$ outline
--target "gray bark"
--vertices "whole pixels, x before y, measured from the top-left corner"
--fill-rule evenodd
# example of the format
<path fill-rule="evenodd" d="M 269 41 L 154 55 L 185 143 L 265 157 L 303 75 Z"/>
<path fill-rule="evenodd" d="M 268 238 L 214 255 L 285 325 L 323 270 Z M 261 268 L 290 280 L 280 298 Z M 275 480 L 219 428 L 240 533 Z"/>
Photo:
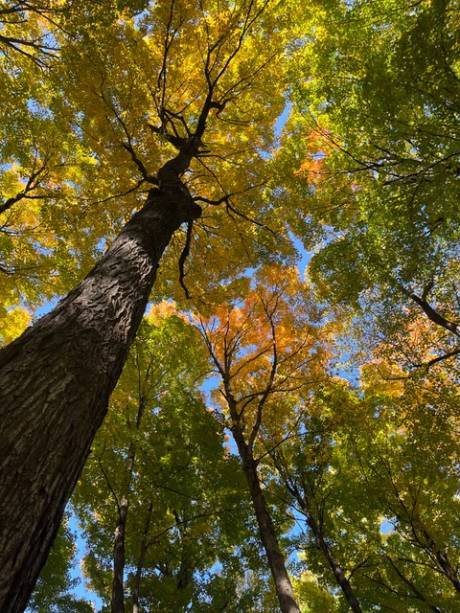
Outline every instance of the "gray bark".
<path fill-rule="evenodd" d="M 0 612 L 10 613 L 23 611 L 56 533 L 67 501 L 80 474 L 94 436 L 106 413 L 109 397 L 118 379 L 129 349 L 143 315 L 161 257 L 173 234 L 182 223 L 199 217 L 201 211 L 179 179 L 182 170 L 171 161 L 159 172 L 160 188 L 151 189 L 144 207 L 128 222 L 105 255 L 78 287 L 59 303 L 57 307 L 0 352 L 0 422 L 2 426 L 0 460 Z"/>

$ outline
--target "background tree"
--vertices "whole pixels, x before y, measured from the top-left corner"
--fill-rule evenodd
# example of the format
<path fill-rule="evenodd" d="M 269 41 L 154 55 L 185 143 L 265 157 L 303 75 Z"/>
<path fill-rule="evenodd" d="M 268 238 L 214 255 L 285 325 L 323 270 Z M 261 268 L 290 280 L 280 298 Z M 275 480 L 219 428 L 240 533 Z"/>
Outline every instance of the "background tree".
<path fill-rule="evenodd" d="M 226 605 L 229 595 L 222 590 L 224 586 L 235 589 L 234 583 L 244 571 L 244 562 L 238 563 L 236 548 L 244 550 L 243 542 L 251 536 L 248 507 L 235 459 L 225 450 L 222 427 L 204 406 L 198 387 L 208 369 L 207 359 L 195 329 L 175 314 L 173 305 L 162 304 L 154 308 L 142 325 L 112 400 L 109 414 L 95 441 L 80 484 L 72 500 L 82 523 L 90 549 L 85 560 L 85 569 L 91 584 L 110 610 L 117 613 L 131 607 L 135 610 L 189 610 L 190 604 L 198 608 L 208 599 L 217 609 Z M 245 590 L 248 601 L 242 610 L 248 610 L 253 600 Z"/>
<path fill-rule="evenodd" d="M 419 380 L 387 384 L 387 390 L 378 387 L 375 366 L 368 366 L 366 375 L 367 401 L 373 409 L 367 420 L 367 425 L 353 436 L 354 453 L 360 465 L 369 497 L 374 499 L 381 513 L 392 524 L 392 530 L 380 548 L 383 566 L 368 574 L 376 584 L 367 589 L 375 597 L 383 593 L 387 597 L 406 598 L 420 604 L 422 610 L 454 610 L 458 605 L 458 546 L 458 526 L 454 518 L 458 513 L 458 499 L 457 495 L 458 475 L 454 466 L 458 452 L 457 431 L 457 417 L 458 390 L 453 388 L 446 374 L 439 371 Z"/>
<path fill-rule="evenodd" d="M 380 0 L 371 3 L 336 1 L 314 4 L 309 29 L 310 39 L 297 52 L 298 61 L 291 64 L 294 109 L 279 160 L 280 179 L 292 171 L 281 197 L 292 201 L 292 225 L 308 249 L 317 248 L 309 269 L 322 298 L 357 312 L 367 347 L 408 327 L 408 323 L 424 317 L 437 332 L 425 338 L 434 350 L 433 358 L 453 360 L 458 353 L 458 200 L 459 134 L 458 130 L 459 80 L 458 12 L 454 2 L 444 1 L 411 3 Z M 411 366 L 420 367 L 416 359 Z"/>
<path fill-rule="evenodd" d="M 321 354 L 314 329 L 309 322 L 308 290 L 301 284 L 295 270 L 272 267 L 259 271 L 256 284 L 245 296 L 243 304 L 220 308 L 207 320 L 200 319 L 200 329 L 221 382 L 217 394 L 227 418 L 227 426 L 231 431 L 238 450 L 258 524 L 261 538 L 275 585 L 281 611 L 299 611 L 269 505 L 262 488 L 259 465 L 266 453 L 260 439 L 266 429 L 283 430 L 283 421 L 289 418 L 290 394 L 314 382 L 321 374 Z"/>
<path fill-rule="evenodd" d="M 281 487 L 280 496 L 288 495 L 296 516 L 300 516 L 305 526 L 298 538 L 298 547 L 307 549 L 308 570 L 313 571 L 320 576 L 333 595 L 340 588 L 346 609 L 359 612 L 364 611 L 354 587 L 352 577 L 362 567 L 366 567 L 369 559 L 369 548 L 367 543 L 358 543 L 348 536 L 348 525 L 357 525 L 365 518 L 369 523 L 375 520 L 375 510 L 367 505 L 364 513 L 362 508 L 366 501 L 358 493 L 361 480 L 351 473 L 349 466 L 344 472 L 343 465 L 348 462 L 349 452 L 347 448 L 346 430 L 360 423 L 353 397 L 344 383 L 330 381 L 312 393 L 299 397 L 295 411 L 295 426 L 284 439 L 272 440 L 270 456 Z"/>

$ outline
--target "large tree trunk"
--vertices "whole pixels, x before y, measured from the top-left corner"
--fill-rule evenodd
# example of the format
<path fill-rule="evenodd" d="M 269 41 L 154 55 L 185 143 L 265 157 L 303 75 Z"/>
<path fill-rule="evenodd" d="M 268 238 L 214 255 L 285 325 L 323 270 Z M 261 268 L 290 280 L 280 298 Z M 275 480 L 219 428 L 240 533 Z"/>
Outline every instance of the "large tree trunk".
<path fill-rule="evenodd" d="M 243 435 L 238 428 L 234 426 L 233 433 L 236 441 L 246 477 L 257 521 L 262 542 L 275 585 L 276 592 L 282 613 L 300 613 L 286 566 L 284 556 L 280 549 L 275 529 L 260 483 L 257 471 L 257 465 L 248 446 L 244 440 Z"/>
<path fill-rule="evenodd" d="M 7 613 L 23 611 L 56 533 L 67 501 L 80 474 L 94 436 L 106 413 L 109 397 L 118 379 L 130 346 L 143 315 L 161 257 L 173 234 L 183 222 L 199 217 L 201 211 L 169 167 L 165 165 L 163 175 L 165 187 L 151 190 L 145 205 L 126 225 L 108 251 L 83 282 L 46 315 L 14 342 L 0 352 L 0 420 L 2 427 L 0 461 L 0 612 Z"/>

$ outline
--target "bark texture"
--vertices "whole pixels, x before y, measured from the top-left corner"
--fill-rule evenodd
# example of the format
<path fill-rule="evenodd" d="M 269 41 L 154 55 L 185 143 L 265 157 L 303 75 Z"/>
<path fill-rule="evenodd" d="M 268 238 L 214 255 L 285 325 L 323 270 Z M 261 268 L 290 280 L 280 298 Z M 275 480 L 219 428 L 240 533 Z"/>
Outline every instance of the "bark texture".
<path fill-rule="evenodd" d="M 238 447 L 249 489 L 258 525 L 262 543 L 266 553 L 268 562 L 273 578 L 278 599 L 282 613 L 300 613 L 286 566 L 284 556 L 280 549 L 276 532 L 260 483 L 257 471 L 257 464 L 252 456 L 251 449 L 244 440 L 243 435 L 239 429 L 234 426 L 233 434 Z"/>
<path fill-rule="evenodd" d="M 161 257 L 174 232 L 183 223 L 199 217 L 201 211 L 171 168 L 163 167 L 158 188 L 152 189 L 143 208 L 128 222 L 105 255 L 79 286 L 19 338 L 0 352 L 0 421 L 1 425 L 0 482 L 0 612 L 10 613 L 23 611 L 56 533 L 67 501 L 80 474 L 95 434 L 106 413 L 109 397 L 117 381 L 145 309 Z"/>

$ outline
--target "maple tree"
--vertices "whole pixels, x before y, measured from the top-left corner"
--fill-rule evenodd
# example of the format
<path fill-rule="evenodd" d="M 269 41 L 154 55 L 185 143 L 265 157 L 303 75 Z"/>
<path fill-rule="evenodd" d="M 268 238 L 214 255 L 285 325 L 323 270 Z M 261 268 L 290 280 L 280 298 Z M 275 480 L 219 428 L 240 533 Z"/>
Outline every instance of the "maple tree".
<path fill-rule="evenodd" d="M 62 61 L 50 79 L 64 96 L 50 102 L 45 113 L 58 117 L 100 169 L 100 186 L 107 181 L 124 184 L 120 193 L 133 192 L 132 185 L 148 187 L 134 202 L 143 202 L 90 273 L 60 304 L 1 352 L 1 402 L 5 436 L 4 445 L 2 514 L 5 519 L 1 547 L 5 559 L 0 601 L 7 612 L 24 605 L 56 531 L 66 501 L 82 469 L 93 438 L 105 415 L 108 399 L 118 377 L 146 305 L 162 253 L 183 222 L 188 225 L 185 255 L 188 251 L 193 223 L 203 213 L 198 201 L 213 207 L 223 203 L 230 214 L 248 218 L 233 202 L 218 168 L 235 162 L 244 166 L 242 194 L 251 191 L 263 149 L 269 142 L 271 127 L 283 102 L 281 92 L 275 99 L 265 96 L 260 77 L 277 79 L 283 61 L 273 61 L 282 54 L 283 29 L 272 27 L 279 12 L 266 10 L 269 3 L 247 1 L 236 4 L 160 2 L 149 5 L 138 20 L 128 13 L 114 12 L 112 3 L 99 3 L 95 9 L 81 5 L 65 25 L 75 34 L 66 41 L 64 32 L 57 31 Z M 91 174 L 78 185 L 78 176 L 66 179 L 79 199 L 81 190 L 94 189 Z M 224 141 L 230 155 L 207 149 L 206 140 Z M 270 46 L 257 44 L 268 28 L 272 33 Z M 24 382 L 20 390 L 16 384 L 19 377 Z M 84 235 L 84 227 L 78 227 L 79 236 Z M 203 172 L 208 180 L 201 187 Z M 250 112 L 243 110 L 248 99 Z M 193 177 L 183 177 L 191 169 Z M 194 176 L 200 183 L 191 185 Z M 118 169 L 126 168 L 128 177 Z M 129 212 L 129 198 L 124 203 Z"/>
<path fill-rule="evenodd" d="M 330 381 L 327 385 L 322 385 L 312 397 L 305 395 L 299 399 L 296 409 L 297 418 L 286 442 L 273 448 L 270 456 L 283 488 L 287 490 L 297 511 L 304 516 L 308 533 L 307 538 L 317 552 L 311 563 L 330 581 L 329 574 L 341 590 L 345 600 L 352 611 L 360 612 L 364 610 L 359 601 L 351 578 L 365 558 L 359 546 L 353 551 L 347 551 L 346 537 L 335 540 L 336 525 L 331 529 L 330 521 L 333 514 L 335 522 L 344 524 L 344 518 L 338 516 L 338 509 L 347 514 L 348 521 L 358 522 L 361 516 L 353 517 L 354 506 L 345 506 L 344 501 L 354 486 L 344 482 L 328 475 L 338 473 L 341 467 L 337 460 L 341 459 L 336 446 L 341 442 L 340 422 L 344 420 L 349 428 L 357 417 L 348 409 L 354 405 L 348 400 L 346 387 Z M 338 417 L 336 410 L 340 407 L 342 415 Z M 357 483 L 355 477 L 351 483 Z"/>
<path fill-rule="evenodd" d="M 205 408 L 197 388 L 208 368 L 204 352 L 192 327 L 175 315 L 160 318 L 156 307 L 142 324 L 111 404 L 109 415 L 95 440 L 92 452 L 72 502 L 85 530 L 90 547 L 84 565 L 93 587 L 113 611 L 157 609 L 162 610 L 184 610 L 190 601 L 199 607 L 205 593 L 215 607 L 222 606 L 228 597 L 222 588 L 231 586 L 232 576 L 221 575 L 220 580 L 224 585 L 213 585 L 213 573 L 207 570 L 214 562 L 216 542 L 225 543 L 229 553 L 219 552 L 222 565 L 236 566 L 232 550 L 248 537 L 244 530 L 246 504 L 242 504 L 242 490 L 233 458 L 224 450 L 222 427 Z M 194 340 L 197 352 L 188 350 Z M 209 577 L 204 580 L 205 569 Z"/>
<path fill-rule="evenodd" d="M 303 551 L 304 569 L 298 580 L 309 589 L 306 610 L 364 610 L 383 608 L 416 610 L 453 611 L 458 607 L 457 579 L 458 526 L 454 525 L 458 514 L 457 479 L 451 457 L 458 452 L 455 429 L 457 393 L 448 393 L 439 401 L 440 386 L 432 380 L 416 383 L 412 380 L 382 389 L 373 377 L 368 377 L 365 394 L 358 394 L 343 380 L 329 380 L 298 408 L 298 428 L 271 454 L 273 475 L 280 495 L 287 491 L 297 516 L 305 525 L 296 538 L 296 546 Z M 337 586 L 343 591 L 338 597 Z"/>
<path fill-rule="evenodd" d="M 0 0 L 0 345 L 0 411 L 2 422 L 0 497 L 0 609 L 8 611 L 86 610 L 92 605 L 73 592 L 74 541 L 63 511 L 81 474 L 70 508 L 73 520 L 78 516 L 88 547 L 82 564 L 87 583 L 106 611 L 303 611 L 457 611 L 459 606 L 458 511 L 458 228 L 460 56 L 456 0 L 292 2 L 288 0 Z M 308 265 L 301 280 L 299 254 Z"/>
<path fill-rule="evenodd" d="M 303 292 L 295 270 L 269 268 L 258 273 L 256 286 L 248 293 L 242 306 L 222 307 L 207 320 L 200 319 L 200 329 L 221 381 L 219 392 L 222 396 L 228 416 L 226 423 L 233 435 L 242 463 L 268 562 L 274 581 L 281 611 L 292 613 L 300 610 L 297 604 L 268 504 L 261 486 L 259 463 L 268 452 L 260 447 L 260 439 L 266 429 L 283 430 L 283 412 L 289 411 L 289 395 L 307 385 L 319 375 L 316 361 L 320 361 L 320 352 L 313 330 L 309 324 Z M 296 313 L 292 313 L 292 303 L 297 307 Z"/>

